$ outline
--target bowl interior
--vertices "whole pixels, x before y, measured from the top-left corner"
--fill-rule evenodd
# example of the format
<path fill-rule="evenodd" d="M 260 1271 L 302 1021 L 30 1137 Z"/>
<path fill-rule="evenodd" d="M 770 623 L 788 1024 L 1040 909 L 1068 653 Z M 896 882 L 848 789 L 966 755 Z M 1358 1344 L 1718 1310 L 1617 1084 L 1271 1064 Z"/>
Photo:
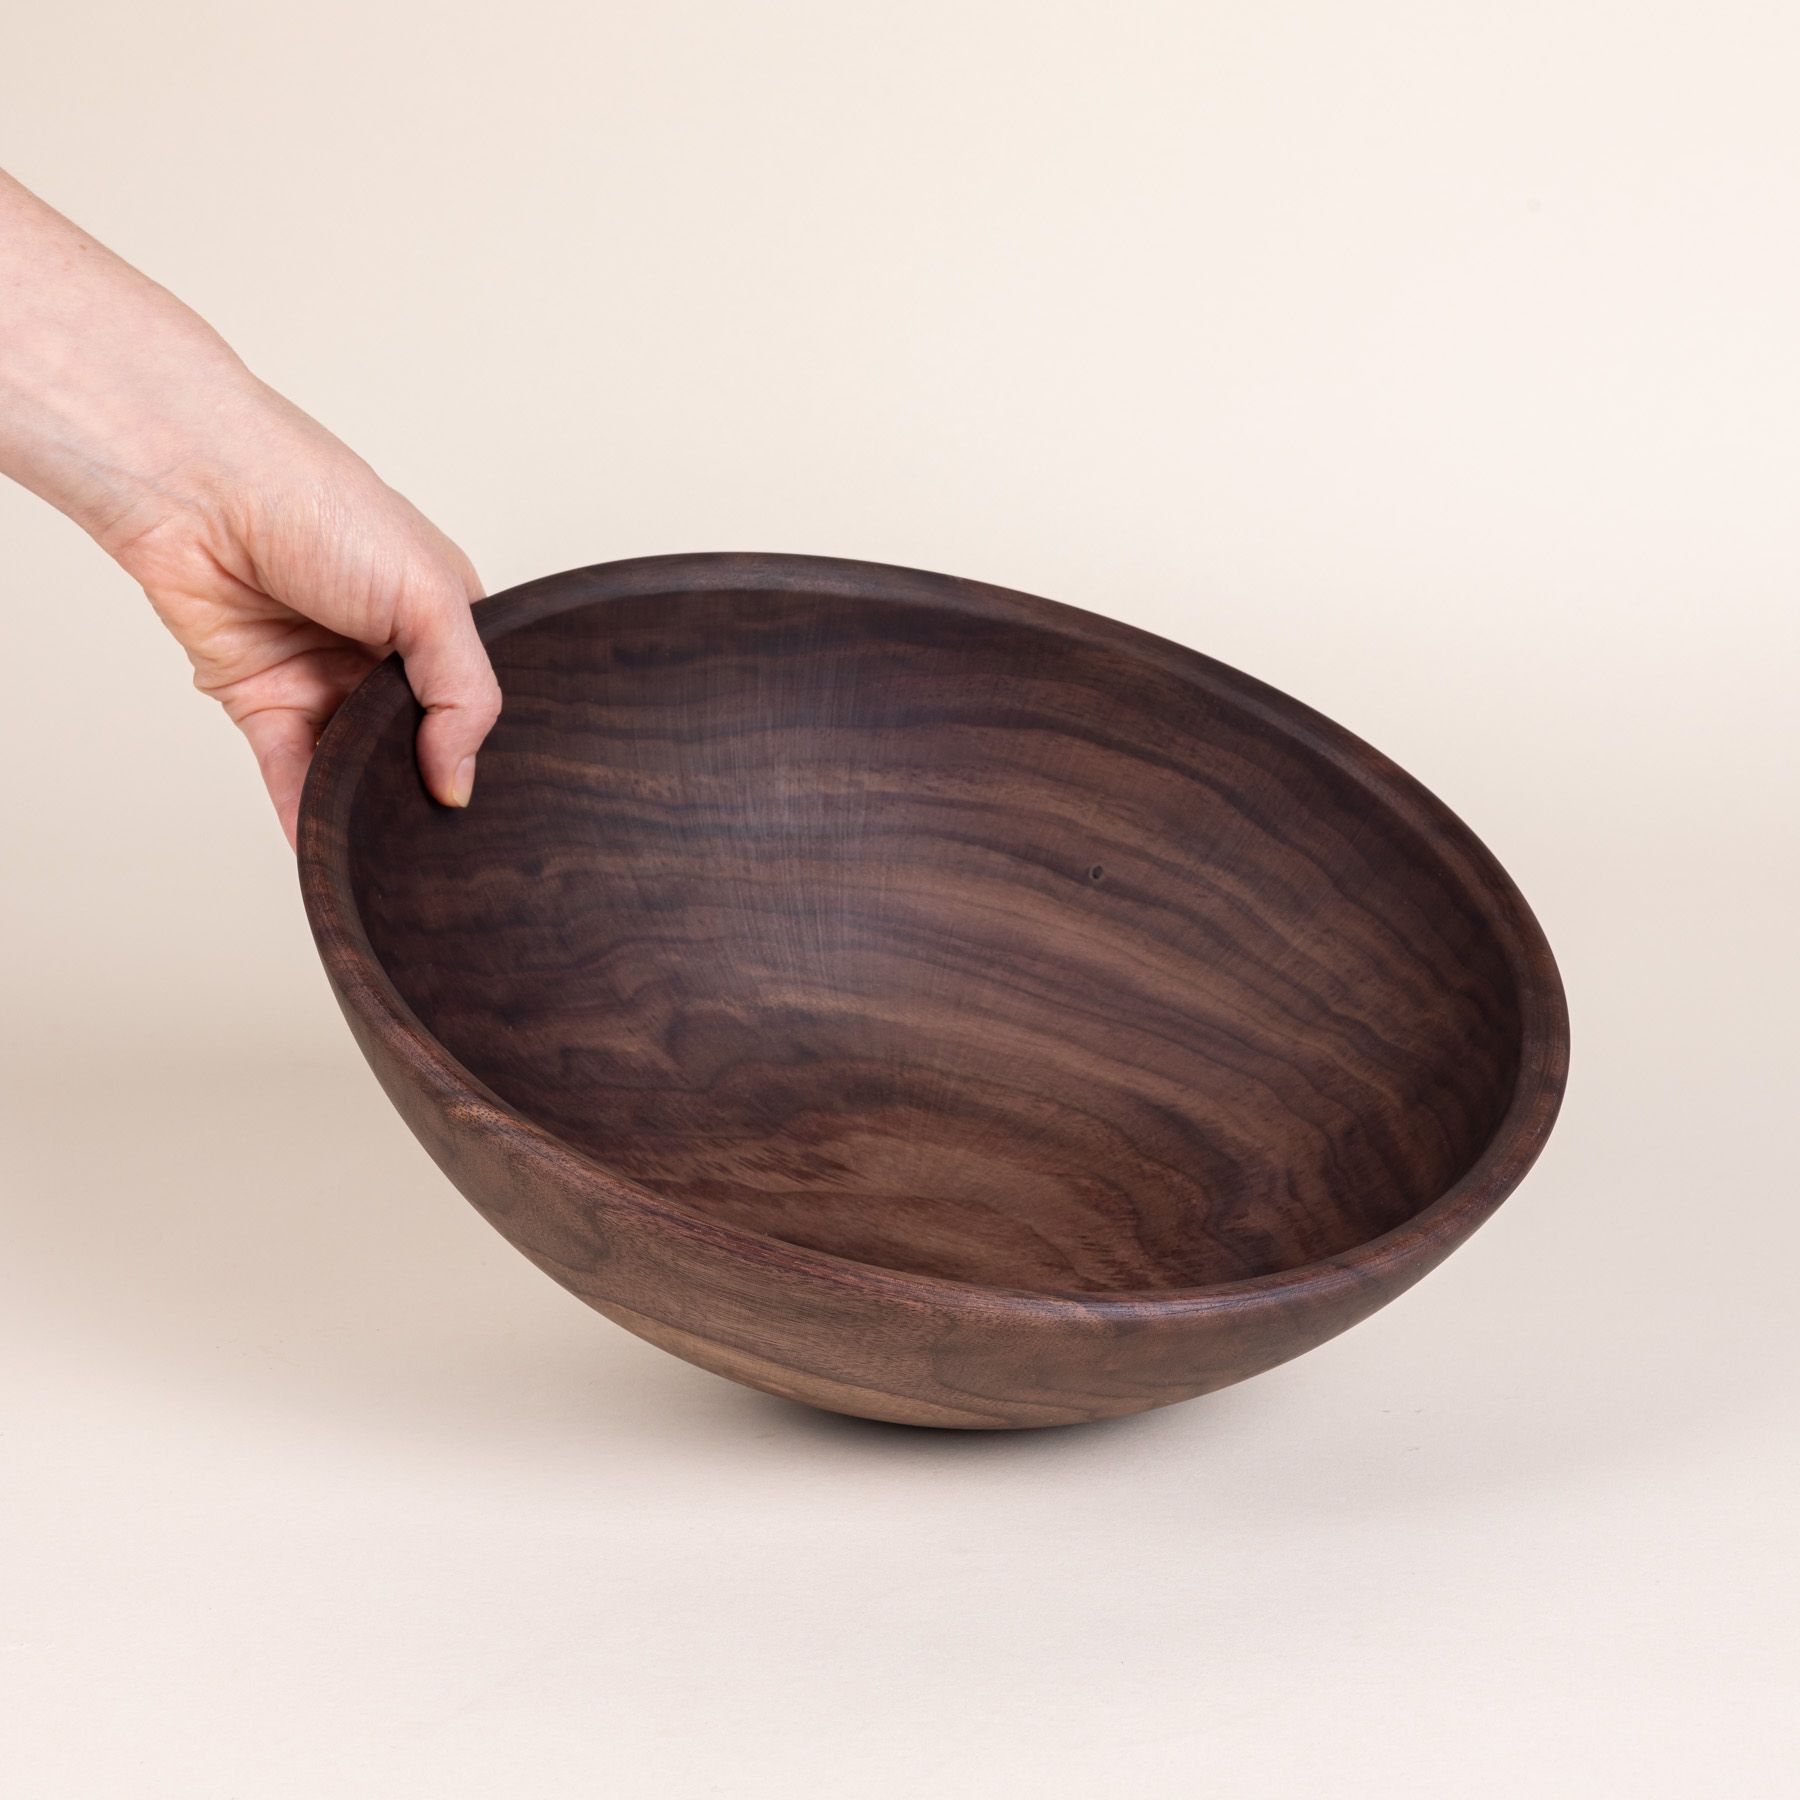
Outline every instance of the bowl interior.
<path fill-rule="evenodd" d="M 607 599 L 517 626 L 489 643 L 507 698 L 467 813 L 446 813 L 425 799 L 410 757 L 414 715 L 396 711 L 363 770 L 351 814 L 349 882 L 372 948 L 419 1021 L 494 1094 L 622 1177 L 693 1209 L 782 1240 L 893 1268 L 1018 1289 L 1087 1293 L 1187 1288 L 1276 1272 L 1340 1253 L 1399 1224 L 1442 1193 L 1483 1151 L 1507 1107 L 1519 1065 L 1521 1006 L 1491 922 L 1426 838 L 1294 718 L 1133 650 L 1038 623 L 900 602 L 757 590 Z"/>

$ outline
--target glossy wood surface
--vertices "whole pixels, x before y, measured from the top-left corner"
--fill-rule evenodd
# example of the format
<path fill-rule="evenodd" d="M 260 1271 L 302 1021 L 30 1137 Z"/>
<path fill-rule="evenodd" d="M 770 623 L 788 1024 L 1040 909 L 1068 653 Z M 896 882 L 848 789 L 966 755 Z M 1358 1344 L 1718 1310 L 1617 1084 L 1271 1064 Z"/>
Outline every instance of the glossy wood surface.
<path fill-rule="evenodd" d="M 303 812 L 302 882 L 323 957 L 351 1024 L 397 1107 L 467 1196 L 537 1263 L 616 1320 L 707 1368 L 827 1407 L 913 1423 L 1027 1426 L 1123 1413 L 1204 1392 L 1288 1358 L 1366 1315 L 1459 1243 L 1521 1177 L 1551 1127 L 1566 1061 L 1566 1021 L 1550 952 L 1511 883 L 1464 826 L 1386 760 L 1303 707 L 1190 651 L 1053 603 L 911 571 L 793 557 L 685 557 L 611 565 L 536 582 L 477 611 L 507 698 L 466 814 L 434 807 L 412 767 L 416 712 L 393 664 L 375 673 L 326 734 Z"/>

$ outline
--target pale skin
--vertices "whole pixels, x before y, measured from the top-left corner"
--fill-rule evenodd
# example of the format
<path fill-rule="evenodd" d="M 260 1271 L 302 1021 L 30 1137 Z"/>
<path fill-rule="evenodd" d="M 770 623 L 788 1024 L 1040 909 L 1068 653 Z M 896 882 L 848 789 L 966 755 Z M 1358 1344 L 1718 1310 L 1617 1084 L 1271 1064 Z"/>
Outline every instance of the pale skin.
<path fill-rule="evenodd" d="M 500 692 L 470 614 L 482 586 L 464 554 L 337 438 L 253 376 L 221 338 L 191 310 L 0 171 L 0 469 L 76 521 L 138 582 L 191 661 L 196 687 L 218 700 L 249 742 L 290 845 L 295 841 L 301 787 L 320 732 L 373 664 L 397 650 L 424 713 L 416 748 L 424 784 L 442 805 L 468 805 L 479 750 L 500 709 Z"/>

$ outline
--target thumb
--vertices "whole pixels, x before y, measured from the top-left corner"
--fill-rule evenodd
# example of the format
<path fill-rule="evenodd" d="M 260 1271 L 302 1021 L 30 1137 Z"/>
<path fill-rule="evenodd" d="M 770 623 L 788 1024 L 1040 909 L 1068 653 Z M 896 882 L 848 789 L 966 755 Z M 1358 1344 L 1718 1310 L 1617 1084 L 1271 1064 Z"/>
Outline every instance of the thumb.
<path fill-rule="evenodd" d="M 403 618 L 394 638 L 410 687 L 426 713 L 417 738 L 417 758 L 426 787 L 444 806 L 467 806 L 474 783 L 476 755 L 501 711 L 501 692 L 474 623 L 468 598 L 447 587 Z"/>

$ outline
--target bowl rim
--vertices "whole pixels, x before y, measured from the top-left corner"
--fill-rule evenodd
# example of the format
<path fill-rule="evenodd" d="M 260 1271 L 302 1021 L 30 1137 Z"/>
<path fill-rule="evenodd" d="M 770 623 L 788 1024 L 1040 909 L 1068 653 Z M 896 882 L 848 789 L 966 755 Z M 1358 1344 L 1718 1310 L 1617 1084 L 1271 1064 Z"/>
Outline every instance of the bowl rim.
<path fill-rule="evenodd" d="M 322 962 L 344 1008 L 386 1055 L 455 1109 L 460 1125 L 499 1136 L 515 1158 L 603 1206 L 762 1267 L 942 1306 L 1045 1313 L 1176 1315 L 1329 1296 L 1374 1280 L 1388 1285 L 1424 1273 L 1488 1218 L 1531 1168 L 1555 1124 L 1566 1080 L 1569 1039 L 1566 999 L 1554 957 L 1534 914 L 1496 857 L 1448 806 L 1379 751 L 1304 703 L 1200 652 L 1118 620 L 1017 591 L 896 565 L 792 553 L 700 552 L 623 559 L 549 575 L 477 602 L 473 613 L 484 644 L 562 612 L 610 600 L 698 592 L 781 590 L 860 600 L 884 600 L 1013 621 L 1136 655 L 1310 747 L 1401 818 L 1449 869 L 1500 942 L 1518 991 L 1521 1019 L 1520 1063 L 1508 1107 L 1480 1155 L 1446 1191 L 1396 1226 L 1331 1257 L 1252 1277 L 1195 1287 L 1094 1292 L 1006 1287 L 910 1272 L 813 1249 L 718 1220 L 621 1177 L 495 1094 L 456 1059 L 400 995 L 367 938 L 349 881 L 349 822 L 369 750 L 400 708 L 416 706 L 396 655 L 378 665 L 343 704 L 323 733 L 307 777 L 300 812 L 297 862 L 304 905 Z"/>

